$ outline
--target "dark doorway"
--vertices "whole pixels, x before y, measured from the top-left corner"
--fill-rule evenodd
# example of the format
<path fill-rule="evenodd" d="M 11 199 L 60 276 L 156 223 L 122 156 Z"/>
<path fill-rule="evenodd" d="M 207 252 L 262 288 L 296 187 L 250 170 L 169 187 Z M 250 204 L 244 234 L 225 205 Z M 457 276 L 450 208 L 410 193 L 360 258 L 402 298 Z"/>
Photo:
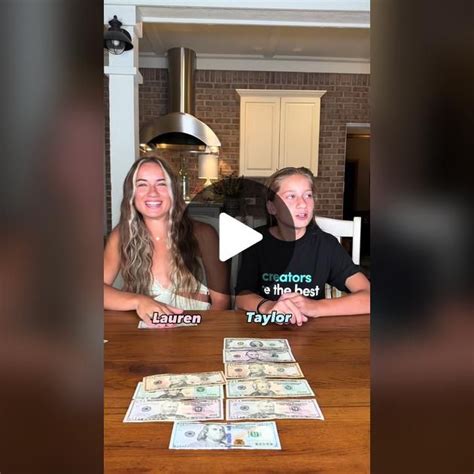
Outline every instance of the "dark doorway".
<path fill-rule="evenodd" d="M 344 198 L 343 207 L 343 219 L 351 220 L 356 216 L 362 217 L 361 243 L 361 267 L 370 275 L 370 130 L 368 126 L 348 127 L 347 130 L 346 153 Z"/>

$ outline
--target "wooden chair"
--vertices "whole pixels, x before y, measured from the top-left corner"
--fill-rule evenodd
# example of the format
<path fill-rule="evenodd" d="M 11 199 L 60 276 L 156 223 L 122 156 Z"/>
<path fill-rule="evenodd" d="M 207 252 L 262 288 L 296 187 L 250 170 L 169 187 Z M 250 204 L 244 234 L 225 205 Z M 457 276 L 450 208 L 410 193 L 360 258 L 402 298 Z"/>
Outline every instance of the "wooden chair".
<path fill-rule="evenodd" d="M 342 220 L 316 216 L 315 220 L 318 226 L 324 231 L 336 237 L 340 244 L 341 240 L 341 237 L 352 237 L 352 257 L 353 261 L 356 265 L 360 264 L 361 227 L 361 217 L 356 217 L 352 220 Z M 326 290 L 326 298 L 330 298 L 334 296 L 339 297 L 341 296 L 341 292 L 337 289 L 330 288 L 330 285 L 326 285 L 325 292 Z M 333 289 L 335 294 L 333 296 Z"/>

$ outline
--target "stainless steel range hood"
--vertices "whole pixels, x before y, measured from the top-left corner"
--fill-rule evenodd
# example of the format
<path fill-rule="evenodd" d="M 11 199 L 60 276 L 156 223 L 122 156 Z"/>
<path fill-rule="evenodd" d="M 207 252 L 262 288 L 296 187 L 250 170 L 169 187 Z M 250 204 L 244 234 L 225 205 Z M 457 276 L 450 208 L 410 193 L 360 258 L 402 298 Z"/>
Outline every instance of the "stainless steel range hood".
<path fill-rule="evenodd" d="M 140 131 L 140 147 L 144 150 L 149 150 L 155 147 L 185 151 L 204 153 L 218 153 L 221 144 L 217 136 L 210 127 L 195 117 L 194 77 L 196 66 L 196 55 L 194 51 L 187 48 L 178 47 L 168 50 L 168 77 L 169 113 L 144 125 Z"/>

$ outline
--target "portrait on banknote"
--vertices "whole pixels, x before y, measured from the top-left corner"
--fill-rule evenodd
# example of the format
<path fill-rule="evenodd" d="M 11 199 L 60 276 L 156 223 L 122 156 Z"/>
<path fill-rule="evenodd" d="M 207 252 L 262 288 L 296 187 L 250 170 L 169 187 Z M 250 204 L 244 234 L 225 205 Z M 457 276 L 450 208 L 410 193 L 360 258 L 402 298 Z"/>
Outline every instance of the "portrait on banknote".
<path fill-rule="evenodd" d="M 159 419 L 166 420 L 170 418 L 171 417 L 175 419 L 185 419 L 187 418 L 177 413 L 178 409 L 178 404 L 172 401 L 165 401 L 161 406 L 161 413 L 155 415 L 155 419 Z"/>
<path fill-rule="evenodd" d="M 273 396 L 277 394 L 272 390 L 271 389 L 271 382 L 270 382 L 266 380 L 258 380 L 254 382 L 253 382 L 252 386 L 254 390 L 250 395 L 251 396 Z"/>
<path fill-rule="evenodd" d="M 265 377 L 266 373 L 265 366 L 262 364 L 250 364 L 249 367 L 249 377 Z"/>
<path fill-rule="evenodd" d="M 273 401 L 269 400 L 263 400 L 257 402 L 257 410 L 254 415 L 255 418 L 269 418 L 275 416 L 276 416 L 275 409 L 275 404 Z"/>
<path fill-rule="evenodd" d="M 197 437 L 197 441 L 191 444 L 190 443 L 190 447 L 207 447 L 211 448 L 220 447 L 227 447 L 226 438 L 225 425 L 212 424 L 208 424 L 203 426 Z"/>
<path fill-rule="evenodd" d="M 171 389 L 166 391 L 162 394 L 157 396 L 158 399 L 180 399 L 184 398 L 183 390 L 181 389 Z"/>
<path fill-rule="evenodd" d="M 187 380 L 186 376 L 176 376 L 171 378 L 171 380 L 172 380 L 169 386 L 171 388 L 178 388 L 183 387 L 187 385 Z"/>
<path fill-rule="evenodd" d="M 252 351 L 248 351 L 247 350 L 246 355 L 249 361 L 253 361 L 254 360 L 258 361 L 262 360 L 263 361 L 279 357 L 279 353 L 273 353 L 269 351 L 262 352 L 260 351 L 254 350 Z"/>

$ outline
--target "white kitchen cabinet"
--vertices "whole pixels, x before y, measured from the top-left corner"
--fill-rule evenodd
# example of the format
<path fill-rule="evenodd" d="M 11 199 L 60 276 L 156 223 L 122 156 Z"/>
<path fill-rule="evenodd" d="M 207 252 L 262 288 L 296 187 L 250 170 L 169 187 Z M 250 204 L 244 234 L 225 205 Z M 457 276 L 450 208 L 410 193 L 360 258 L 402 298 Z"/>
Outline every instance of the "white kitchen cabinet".
<path fill-rule="evenodd" d="M 320 114 L 320 100 L 325 91 L 259 90 L 239 89 L 237 91 L 241 97 L 240 138 L 240 174 L 246 176 L 269 176 L 278 169 L 289 166 L 306 166 L 317 176 L 318 164 L 319 130 Z"/>

